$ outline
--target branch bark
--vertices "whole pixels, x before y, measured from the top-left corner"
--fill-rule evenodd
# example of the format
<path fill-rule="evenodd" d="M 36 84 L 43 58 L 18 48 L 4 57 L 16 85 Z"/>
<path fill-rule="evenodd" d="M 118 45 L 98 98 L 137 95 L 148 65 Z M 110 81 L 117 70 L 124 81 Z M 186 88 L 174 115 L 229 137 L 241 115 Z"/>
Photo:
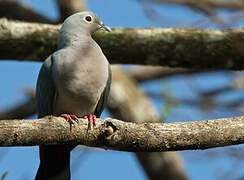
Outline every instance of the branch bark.
<path fill-rule="evenodd" d="M 127 73 L 123 72 L 117 68 L 112 65 L 113 80 L 110 97 L 110 99 L 114 99 L 108 105 L 109 109 L 115 112 L 120 112 L 116 115 L 114 115 L 120 119 L 135 122 L 144 122 L 142 121 L 150 122 L 160 122 L 159 117 L 155 114 L 157 114 L 151 103 L 145 103 L 146 102 L 150 102 L 144 93 L 137 87 L 135 83 L 131 82 L 132 80 L 126 75 Z M 176 152 L 163 152 L 147 153 L 136 153 L 137 157 L 148 176 L 152 180 L 162 179 L 169 180 L 177 180 L 179 179 L 184 180 L 188 179 L 185 173 L 179 154 Z M 29 101 L 25 103 L 4 111 L 0 113 L 0 119 L 22 119 L 30 116 L 34 114 L 33 109 L 35 110 L 34 98 L 34 90 L 28 90 L 27 92 L 29 96 Z M 122 93 L 116 93 L 116 90 L 119 84 L 124 88 L 122 91 L 125 92 L 127 98 L 122 102 L 121 102 L 119 97 Z M 134 98 L 138 99 L 142 98 L 144 103 L 133 104 L 129 103 L 134 100 Z M 136 113 L 139 111 L 145 113 L 141 116 L 137 116 L 141 113 Z M 152 117 L 156 116 L 158 120 L 152 120 Z M 132 76 L 133 79 L 137 80 L 137 76 Z M 136 116 L 130 115 L 128 114 L 139 114 Z M 130 119 L 134 117 L 136 119 Z M 133 107 L 130 106 L 133 105 Z"/>
<path fill-rule="evenodd" d="M 0 146 L 32 146 L 36 145 L 81 144 L 88 146 L 125 151 L 138 152 L 150 152 L 173 151 L 181 150 L 204 149 L 244 143 L 244 116 L 230 118 L 211 120 L 206 120 L 191 122 L 163 123 L 130 123 L 121 121 L 114 119 L 98 119 L 97 127 L 90 131 L 87 130 L 87 120 L 81 118 L 78 123 L 71 127 L 67 121 L 62 118 L 52 116 L 48 116 L 44 118 L 36 120 L 0 120 Z"/>
<path fill-rule="evenodd" d="M 239 70 L 244 69 L 244 43 L 242 40 L 244 37 L 244 29 L 237 29 L 220 31 L 214 30 L 171 29 L 156 28 L 140 29 L 131 29 L 115 28 L 112 33 L 98 32 L 94 35 L 95 40 L 99 43 L 110 62 L 116 64 L 132 64 L 157 65 L 175 67 L 183 67 L 195 69 L 224 69 Z M 43 60 L 56 49 L 56 41 L 58 30 L 60 26 L 45 25 L 36 23 L 25 23 L 13 21 L 8 21 L 5 19 L 0 19 L 0 55 L 1 59 L 32 60 L 40 61 Z"/>

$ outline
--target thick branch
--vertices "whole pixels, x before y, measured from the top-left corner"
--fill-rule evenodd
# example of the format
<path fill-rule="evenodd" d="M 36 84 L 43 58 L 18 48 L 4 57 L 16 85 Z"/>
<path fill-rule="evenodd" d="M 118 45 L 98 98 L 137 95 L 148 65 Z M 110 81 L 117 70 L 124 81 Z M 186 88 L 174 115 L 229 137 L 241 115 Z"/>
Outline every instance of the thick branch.
<path fill-rule="evenodd" d="M 158 28 L 154 29 L 131 29 L 115 28 L 112 33 L 98 32 L 93 36 L 101 46 L 105 54 L 111 63 L 132 64 L 157 65 L 176 67 L 196 68 L 205 69 L 228 69 L 239 70 L 244 68 L 244 55 L 243 51 L 244 43 L 242 40 L 244 37 L 244 29 L 226 30 L 222 31 L 212 30 L 169 29 Z M 58 30 L 60 26 L 55 26 L 32 23 L 25 23 L 9 21 L 3 18 L 0 22 L 0 55 L 1 59 L 34 60 L 40 61 L 44 59 L 56 49 L 56 41 Z"/>
<path fill-rule="evenodd" d="M 191 122 L 165 123 L 144 123 L 138 124 L 125 122 L 114 119 L 98 119 L 97 127 L 93 130 L 89 131 L 87 129 L 87 120 L 81 119 L 79 123 L 74 126 L 70 129 L 69 123 L 66 122 L 63 118 L 49 117 L 37 120 L 0 120 L 0 138 L 1 136 L 0 146 L 23 146 L 44 145 L 67 144 L 82 144 L 87 146 L 98 147 L 109 149 L 138 152 L 139 151 L 146 151 L 151 152 L 184 150 L 197 149 L 205 149 L 210 148 L 244 143 L 244 116 L 239 117 Z"/>
<path fill-rule="evenodd" d="M 111 91 L 110 98 L 113 101 L 109 101 L 108 107 L 115 115 L 119 119 L 135 122 L 160 122 L 159 116 L 157 118 L 156 112 L 149 100 L 143 92 L 133 83 L 131 79 L 126 76 L 126 73 L 112 66 L 113 81 Z M 184 171 L 180 158 L 179 154 L 176 152 L 163 152 L 147 153 L 136 153 L 137 156 L 142 166 L 145 170 L 150 180 L 164 179 L 171 180 L 177 180 L 179 179 L 184 180 L 188 179 Z M 4 119 L 3 117 L 7 117 L 5 119 L 13 119 L 14 116 L 17 119 L 22 119 L 29 116 L 34 114 L 33 109 L 35 110 L 35 106 L 33 102 L 34 98 L 34 91 L 27 91 L 30 98 L 28 102 L 20 105 L 11 109 L 0 112 L 0 119 Z M 133 98 L 142 100 L 143 103 L 133 104 L 129 102 L 135 102 Z M 121 99 L 121 91 L 123 91 L 126 95 L 122 103 Z M 116 93 L 116 88 L 118 91 L 118 87 L 123 88 Z M 133 76 L 133 79 L 137 80 L 137 76 Z M 137 112 L 144 112 L 140 113 Z M 164 171 L 161 170 L 164 169 Z"/>
<path fill-rule="evenodd" d="M 1 46 L 0 57 L 3 59 L 15 59 L 19 60 L 23 59 L 28 60 L 36 60 L 40 61 L 45 59 L 48 55 L 56 50 L 56 42 L 59 26 L 34 23 L 28 23 L 12 21 L 9 21 L 5 19 L 0 19 L 0 48 Z M 10 56 L 7 54 L 12 54 Z"/>

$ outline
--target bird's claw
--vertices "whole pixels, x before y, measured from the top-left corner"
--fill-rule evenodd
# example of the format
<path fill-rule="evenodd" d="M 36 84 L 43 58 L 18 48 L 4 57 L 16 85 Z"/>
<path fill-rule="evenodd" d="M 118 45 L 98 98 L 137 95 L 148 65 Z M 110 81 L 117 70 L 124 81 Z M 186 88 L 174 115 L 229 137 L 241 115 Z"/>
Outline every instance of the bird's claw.
<path fill-rule="evenodd" d="M 92 125 L 93 125 L 94 128 L 96 125 L 96 115 L 92 114 L 88 114 L 90 115 L 87 115 L 82 118 L 87 119 L 88 119 L 88 129 L 91 129 Z"/>
<path fill-rule="evenodd" d="M 75 124 L 74 123 L 74 121 L 78 123 L 78 117 L 76 115 L 70 114 L 61 114 L 60 117 L 62 117 L 66 119 L 70 124 L 71 125 Z"/>

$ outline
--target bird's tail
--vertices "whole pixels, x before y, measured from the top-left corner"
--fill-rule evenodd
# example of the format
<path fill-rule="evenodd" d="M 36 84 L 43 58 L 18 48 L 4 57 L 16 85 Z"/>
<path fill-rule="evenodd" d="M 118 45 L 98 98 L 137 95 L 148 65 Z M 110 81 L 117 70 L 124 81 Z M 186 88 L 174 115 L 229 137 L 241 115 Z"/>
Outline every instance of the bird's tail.
<path fill-rule="evenodd" d="M 40 156 L 40 163 L 37 174 L 36 175 L 35 180 L 70 180 L 70 152 L 74 147 L 67 146 L 63 146 L 59 145 L 61 146 L 40 146 L 39 150 Z"/>

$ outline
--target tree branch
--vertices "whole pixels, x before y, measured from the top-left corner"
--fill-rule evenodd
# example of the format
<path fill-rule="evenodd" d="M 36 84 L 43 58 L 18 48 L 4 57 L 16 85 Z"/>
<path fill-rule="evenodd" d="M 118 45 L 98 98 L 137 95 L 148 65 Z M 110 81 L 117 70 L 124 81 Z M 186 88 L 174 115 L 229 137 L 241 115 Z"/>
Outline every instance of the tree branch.
<path fill-rule="evenodd" d="M 15 107 L 10 107 L 10 108 L 3 111 L 0 111 L 0 120 L 9 119 L 23 119 L 30 116 L 35 114 L 36 113 L 36 109 L 35 92 L 33 90 L 29 89 L 27 90 L 26 88 L 25 92 L 28 97 L 28 100 L 25 102 L 24 103 L 20 103 L 14 106 Z"/>
<path fill-rule="evenodd" d="M 112 71 L 113 77 L 119 76 L 121 77 L 116 78 L 116 84 L 120 83 L 123 88 L 124 92 L 130 91 L 130 93 L 126 93 L 127 95 L 131 93 L 130 89 L 133 88 L 133 95 L 132 95 L 126 99 L 129 100 L 135 99 L 132 97 L 136 97 L 136 99 L 145 98 L 144 93 L 141 93 L 134 88 L 135 84 L 133 87 L 129 86 L 125 77 L 126 74 L 133 78 L 136 82 L 144 82 L 149 80 L 153 80 L 157 78 L 162 78 L 167 77 L 172 75 L 183 74 L 187 74 L 191 73 L 198 72 L 197 70 L 191 70 L 180 68 L 172 68 L 152 66 L 145 66 L 131 70 L 124 71 L 120 71 L 116 70 L 115 65 L 112 65 Z M 26 102 L 16 103 L 17 105 L 11 107 L 7 109 L 0 111 L 0 120 L 8 119 L 23 119 L 30 116 L 34 115 L 36 113 L 35 100 L 35 93 L 33 89 L 25 89 L 24 93 L 28 96 L 28 100 Z M 123 111 L 120 107 L 127 107 L 126 111 L 128 115 L 128 111 L 129 112 L 134 115 L 133 110 L 136 108 L 130 108 L 129 103 L 125 102 L 125 106 L 120 105 L 116 106 L 117 110 L 119 109 L 123 112 L 119 114 L 119 119 L 125 119 L 125 117 L 120 117 L 124 115 Z M 156 110 L 150 111 L 153 105 L 142 103 L 148 107 L 144 108 L 147 109 L 143 117 L 147 118 L 149 114 L 154 113 Z M 119 93 L 114 92 L 112 96 L 113 101 L 115 102 Z M 143 122 L 143 119 L 137 117 L 138 121 L 132 121 L 135 122 Z M 112 85 L 111 91 L 113 91 L 113 83 Z M 120 104 L 118 101 L 115 103 Z M 128 120 L 134 120 L 129 118 Z M 154 122 L 160 122 L 159 120 Z M 111 109 L 112 107 L 114 105 L 111 105 Z M 135 107 L 135 105 L 132 106 Z"/>
<path fill-rule="evenodd" d="M 86 10 L 85 9 L 85 1 L 83 0 L 78 0 L 80 1 L 74 0 L 56 0 L 56 2 L 60 12 L 60 19 L 56 21 L 54 21 L 50 20 L 42 15 L 31 8 L 26 4 L 19 2 L 15 0 L 0 0 L 0 17 L 4 17 L 9 19 L 25 21 L 30 22 L 36 22 L 52 24 L 56 24 L 62 22 L 69 16 L 77 12 Z"/>
<path fill-rule="evenodd" d="M 100 44 L 105 54 L 111 63 L 130 64 L 157 65 L 175 67 L 182 67 L 198 69 L 226 69 L 239 70 L 244 68 L 244 43 L 242 40 L 244 37 L 244 29 L 237 29 L 220 31 L 214 30 L 201 30 L 179 29 L 165 29 L 161 28 L 151 29 L 131 29 L 115 28 L 112 33 L 98 32 L 94 35 L 95 40 Z M 44 59 L 56 49 L 56 41 L 58 30 L 60 26 L 37 24 L 39 23 L 26 23 L 11 21 L 4 19 L 0 19 L 0 55 L 1 59 L 33 60 L 40 61 Z"/>
<path fill-rule="evenodd" d="M 141 66 L 143 67 L 138 67 L 131 70 L 128 70 L 124 71 L 125 73 L 134 79 L 138 82 L 143 82 L 157 79 L 161 78 L 165 78 L 170 76 L 179 75 L 184 75 L 196 73 L 203 72 L 199 70 L 198 70 L 182 68 L 173 68 L 157 66 Z"/>
<path fill-rule="evenodd" d="M 200 0 L 196 1 L 192 0 L 140 0 L 143 1 L 148 1 L 164 3 L 170 3 L 174 4 L 183 5 L 190 7 L 194 9 L 196 9 L 200 7 L 206 7 L 216 9 L 214 10 L 224 8 L 228 10 L 243 10 L 244 8 L 244 2 L 241 0 L 228 1 L 224 0 Z"/>
<path fill-rule="evenodd" d="M 77 12 L 84 11 L 86 9 L 85 0 L 56 0 L 56 2 L 59 8 L 60 14 L 60 22 L 62 22 L 69 16 Z"/>
<path fill-rule="evenodd" d="M 0 0 L 0 17 L 4 17 L 9 19 L 20 20 L 30 22 L 36 22 L 53 24 L 56 22 L 50 20 L 39 13 L 35 11 L 27 5 L 22 3 L 15 0 Z"/>
<path fill-rule="evenodd" d="M 124 121 L 138 123 L 143 123 L 147 122 L 160 123 L 161 121 L 156 110 L 148 97 L 134 81 L 137 77 L 130 78 L 127 73 L 123 71 L 119 68 L 113 65 L 112 70 L 112 82 L 109 99 L 107 107 L 111 114 L 115 117 Z M 188 178 L 186 174 L 181 161 L 180 156 L 177 152 L 167 152 L 141 153 L 137 152 L 136 155 L 140 163 L 147 174 L 150 180 L 156 180 L 160 179 L 169 180 L 187 180 Z M 161 170 L 164 169 L 164 171 Z"/>
<path fill-rule="evenodd" d="M 98 119 L 97 126 L 96 128 L 90 131 L 87 130 L 87 120 L 83 119 L 80 119 L 79 123 L 74 126 L 70 127 L 66 120 L 52 116 L 50 116 L 36 120 L 0 120 L 0 146 L 22 146 L 45 145 L 68 144 L 82 144 L 87 146 L 98 147 L 117 150 L 137 152 L 146 151 L 151 152 L 185 150 L 198 149 L 204 149 L 231 145 L 244 143 L 244 116 L 239 117 L 211 120 L 206 120 L 191 122 L 163 123 L 129 123 L 113 119 Z"/>

